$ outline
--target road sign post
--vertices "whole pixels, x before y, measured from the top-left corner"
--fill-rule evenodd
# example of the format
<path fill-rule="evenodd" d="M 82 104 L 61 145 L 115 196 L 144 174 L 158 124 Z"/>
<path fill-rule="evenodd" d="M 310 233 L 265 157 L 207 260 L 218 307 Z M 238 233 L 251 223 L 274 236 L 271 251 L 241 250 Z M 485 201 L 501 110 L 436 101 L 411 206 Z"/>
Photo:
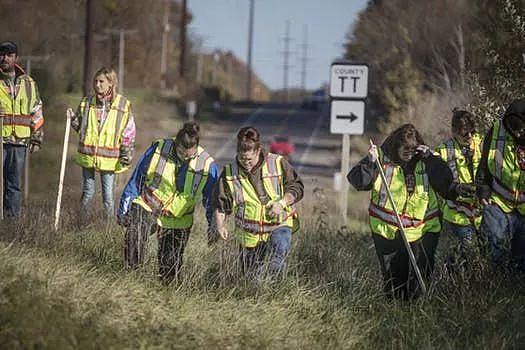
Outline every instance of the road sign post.
<path fill-rule="evenodd" d="M 339 204 L 340 214 L 346 223 L 348 204 L 348 183 L 346 180 L 346 175 L 349 169 L 350 161 L 350 135 L 361 135 L 364 133 L 365 115 L 365 101 L 368 91 L 368 66 L 365 64 L 357 64 L 349 62 L 334 62 L 330 68 L 330 117 L 331 121 L 330 126 L 331 133 L 338 134 L 342 134 L 341 171 L 341 186 L 339 196 Z"/>

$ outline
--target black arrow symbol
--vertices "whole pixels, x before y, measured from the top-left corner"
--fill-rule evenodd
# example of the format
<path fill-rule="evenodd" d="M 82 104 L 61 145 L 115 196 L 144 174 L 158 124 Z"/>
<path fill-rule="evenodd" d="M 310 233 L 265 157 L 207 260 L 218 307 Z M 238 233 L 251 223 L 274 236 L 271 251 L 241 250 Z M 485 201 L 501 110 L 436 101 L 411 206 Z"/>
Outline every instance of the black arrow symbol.
<path fill-rule="evenodd" d="M 354 120 L 358 119 L 358 116 L 351 112 L 350 115 L 336 115 L 336 119 L 347 119 L 351 122 L 356 121 Z"/>

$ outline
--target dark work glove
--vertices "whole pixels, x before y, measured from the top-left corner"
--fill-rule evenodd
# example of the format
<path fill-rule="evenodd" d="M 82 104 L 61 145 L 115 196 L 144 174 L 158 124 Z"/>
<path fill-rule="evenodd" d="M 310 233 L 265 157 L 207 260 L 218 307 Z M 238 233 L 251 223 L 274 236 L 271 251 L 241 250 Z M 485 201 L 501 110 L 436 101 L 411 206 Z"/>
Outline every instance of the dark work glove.
<path fill-rule="evenodd" d="M 425 159 L 429 157 L 432 153 L 429 147 L 425 145 L 420 145 L 416 148 L 415 153 L 419 160 L 420 159 Z"/>
<path fill-rule="evenodd" d="M 460 183 L 455 185 L 455 190 L 458 195 L 459 196 L 467 198 L 474 197 L 476 194 L 476 187 L 474 184 L 468 183 Z"/>
<path fill-rule="evenodd" d="M 121 145 L 120 149 L 119 150 L 119 161 L 121 165 L 125 166 L 129 166 L 131 165 L 132 155 L 132 147 L 128 146 Z"/>
<path fill-rule="evenodd" d="M 126 155 L 120 155 L 118 161 L 119 159 L 120 164 L 124 166 L 130 166 L 131 164 L 131 158 Z"/>

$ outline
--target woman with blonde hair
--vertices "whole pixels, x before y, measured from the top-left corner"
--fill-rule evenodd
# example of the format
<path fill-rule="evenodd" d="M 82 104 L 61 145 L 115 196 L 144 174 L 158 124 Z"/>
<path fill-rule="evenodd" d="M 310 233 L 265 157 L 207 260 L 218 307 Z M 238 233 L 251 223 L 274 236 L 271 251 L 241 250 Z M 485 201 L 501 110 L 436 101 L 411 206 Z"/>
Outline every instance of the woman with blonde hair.
<path fill-rule="evenodd" d="M 117 91 L 118 81 L 115 70 L 103 67 L 94 74 L 93 85 L 94 94 L 84 97 L 81 101 L 76 113 L 69 107 L 66 112 L 67 118 L 71 118 L 73 129 L 79 133 L 79 144 L 75 162 L 82 167 L 82 173 L 83 181 L 81 203 L 81 214 L 85 215 L 95 191 L 95 173 L 99 171 L 101 180 L 103 201 L 106 212 L 109 216 L 113 215 L 114 200 L 113 192 L 115 173 L 119 173 L 127 170 L 131 164 L 132 153 L 135 139 L 135 124 L 129 100 Z"/>

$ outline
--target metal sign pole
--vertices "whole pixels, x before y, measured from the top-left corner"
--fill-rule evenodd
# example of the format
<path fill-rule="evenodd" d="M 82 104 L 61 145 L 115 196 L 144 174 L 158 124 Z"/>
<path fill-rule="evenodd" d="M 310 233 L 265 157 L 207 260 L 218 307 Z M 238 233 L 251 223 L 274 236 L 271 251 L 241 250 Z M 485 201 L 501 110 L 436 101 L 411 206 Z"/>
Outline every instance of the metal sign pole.
<path fill-rule="evenodd" d="M 349 185 L 347 181 L 345 180 L 346 174 L 349 168 L 350 141 L 350 136 L 347 134 L 342 134 L 342 142 L 341 165 L 341 189 L 339 195 L 339 200 L 340 204 L 339 206 L 340 210 L 340 214 L 346 223 L 348 208 L 348 195 Z"/>

